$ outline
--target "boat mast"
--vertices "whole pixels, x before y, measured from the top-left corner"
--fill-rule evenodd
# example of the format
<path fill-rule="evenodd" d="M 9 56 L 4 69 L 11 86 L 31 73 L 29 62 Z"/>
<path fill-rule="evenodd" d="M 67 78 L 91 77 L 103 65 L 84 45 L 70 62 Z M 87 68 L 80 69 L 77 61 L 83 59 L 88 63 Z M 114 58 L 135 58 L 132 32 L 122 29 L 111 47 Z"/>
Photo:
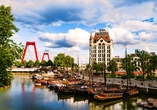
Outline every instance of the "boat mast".
<path fill-rule="evenodd" d="M 106 88 L 106 68 L 105 59 L 104 61 L 104 82 Z"/>
<path fill-rule="evenodd" d="M 127 91 L 128 89 L 128 72 L 127 71 L 128 67 L 128 63 L 127 52 L 127 46 L 125 44 L 125 49 L 126 61 L 126 69 L 127 81 Z"/>
<path fill-rule="evenodd" d="M 80 76 L 80 71 L 79 68 L 80 70 L 79 65 L 79 54 L 78 56 L 78 73 Z"/>
<path fill-rule="evenodd" d="M 73 79 L 72 70 L 73 68 L 72 67 L 73 63 L 72 65 L 73 61 L 72 63 L 72 58 L 70 58 L 71 67 L 71 71 L 70 74 L 71 72 L 70 79 L 71 81 Z"/>
<path fill-rule="evenodd" d="M 92 48 L 93 50 L 93 46 L 91 46 L 91 50 L 90 63 L 90 71 L 89 80 L 91 83 L 92 85 L 93 83 L 93 55 L 92 50 L 93 52 Z"/>
<path fill-rule="evenodd" d="M 93 84 L 93 68 L 94 70 L 93 65 L 94 67 L 93 62 L 93 52 L 92 54 L 92 60 L 91 67 L 92 79 L 92 86 Z M 92 51 L 93 51 L 93 50 L 92 49 Z"/>
<path fill-rule="evenodd" d="M 64 54 L 64 66 L 63 64 L 64 68 L 63 66 L 64 72 L 64 76 L 65 74 L 65 61 L 66 57 L 65 56 L 65 52 Z"/>

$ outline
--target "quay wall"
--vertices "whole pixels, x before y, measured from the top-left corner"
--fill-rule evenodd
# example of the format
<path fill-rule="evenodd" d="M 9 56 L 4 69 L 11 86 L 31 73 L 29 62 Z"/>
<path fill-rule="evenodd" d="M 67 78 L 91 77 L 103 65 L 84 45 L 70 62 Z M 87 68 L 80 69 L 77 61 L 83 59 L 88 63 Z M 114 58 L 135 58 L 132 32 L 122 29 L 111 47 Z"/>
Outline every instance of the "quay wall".
<path fill-rule="evenodd" d="M 157 97 L 157 85 L 153 87 L 142 85 L 144 86 L 139 85 L 135 88 L 140 91 L 138 92 L 141 94 L 145 94 L 156 95 Z M 110 85 L 112 84 L 107 84 L 108 87 L 112 87 L 113 86 L 118 87 L 121 85 L 117 84 L 113 85 L 114 84 Z M 136 87 L 132 85 L 128 85 L 128 87 L 128 88 L 134 88 Z M 122 86 L 125 88 L 127 87 L 126 85 L 125 85 Z"/>

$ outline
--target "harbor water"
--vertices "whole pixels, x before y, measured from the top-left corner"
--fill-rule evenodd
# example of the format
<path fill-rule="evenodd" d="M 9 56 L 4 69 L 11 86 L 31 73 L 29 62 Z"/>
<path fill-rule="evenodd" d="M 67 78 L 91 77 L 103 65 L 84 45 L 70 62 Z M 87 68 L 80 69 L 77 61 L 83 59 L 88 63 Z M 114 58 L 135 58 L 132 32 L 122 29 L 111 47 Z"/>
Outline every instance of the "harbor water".
<path fill-rule="evenodd" d="M 137 103 L 138 102 L 149 97 L 153 97 L 155 96 L 141 95 L 116 100 L 108 101 L 97 101 L 92 98 L 93 97 L 85 96 L 69 95 L 61 94 L 57 94 L 57 92 L 52 90 L 49 90 L 49 88 L 45 86 L 35 86 L 33 80 L 27 75 L 14 75 L 14 79 L 12 82 L 11 86 L 8 88 L 1 88 L 0 91 L 0 110 L 147 110 L 138 106 Z"/>

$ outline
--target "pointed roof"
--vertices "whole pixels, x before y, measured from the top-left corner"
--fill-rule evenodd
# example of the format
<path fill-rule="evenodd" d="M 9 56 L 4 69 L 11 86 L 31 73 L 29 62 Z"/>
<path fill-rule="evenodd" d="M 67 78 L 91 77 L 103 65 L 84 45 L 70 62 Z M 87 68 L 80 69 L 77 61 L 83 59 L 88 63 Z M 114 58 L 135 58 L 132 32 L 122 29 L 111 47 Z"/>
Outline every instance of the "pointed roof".
<path fill-rule="evenodd" d="M 94 38 L 92 39 L 94 39 L 94 43 L 95 43 L 102 38 L 103 39 L 107 42 L 110 43 L 111 41 L 109 34 L 105 29 L 100 29 L 99 32 L 95 32 Z M 90 39 L 91 39 L 91 38 L 90 37 Z"/>

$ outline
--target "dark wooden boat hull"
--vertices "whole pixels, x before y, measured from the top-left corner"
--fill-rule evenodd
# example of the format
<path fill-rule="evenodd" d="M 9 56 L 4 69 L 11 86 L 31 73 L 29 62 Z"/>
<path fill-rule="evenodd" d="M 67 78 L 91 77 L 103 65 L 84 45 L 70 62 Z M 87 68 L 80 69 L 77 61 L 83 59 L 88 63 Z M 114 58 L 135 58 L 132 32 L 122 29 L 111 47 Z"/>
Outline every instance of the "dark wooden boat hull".
<path fill-rule="evenodd" d="M 75 94 L 82 95 L 88 95 L 88 93 L 87 89 L 75 89 Z"/>

